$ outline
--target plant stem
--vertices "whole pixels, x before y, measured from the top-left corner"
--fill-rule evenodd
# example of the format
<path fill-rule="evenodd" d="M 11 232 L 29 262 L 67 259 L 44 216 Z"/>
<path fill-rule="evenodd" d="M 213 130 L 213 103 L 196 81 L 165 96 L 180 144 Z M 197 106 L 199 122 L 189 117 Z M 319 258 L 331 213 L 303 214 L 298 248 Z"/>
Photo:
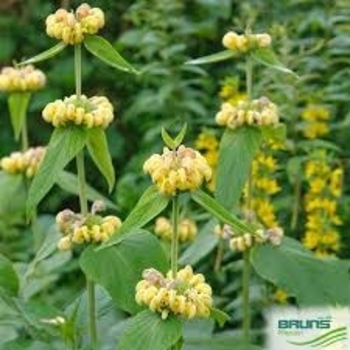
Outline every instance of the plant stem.
<path fill-rule="evenodd" d="M 249 302 L 250 296 L 249 298 L 250 276 L 250 268 L 251 270 L 249 258 L 250 254 L 250 249 L 246 249 L 243 253 L 243 259 L 244 263 L 243 268 L 243 289 L 242 293 L 243 299 L 243 337 L 245 342 L 249 344 L 250 322 L 250 307 Z"/>
<path fill-rule="evenodd" d="M 298 223 L 299 213 L 300 196 L 301 192 L 301 177 L 299 172 L 297 175 L 296 181 L 294 185 L 294 203 L 292 213 L 291 226 L 291 230 L 294 231 L 295 231 L 296 228 Z"/>
<path fill-rule="evenodd" d="M 172 275 L 174 279 L 175 279 L 177 275 L 178 261 L 178 244 L 179 236 L 178 238 L 179 214 L 179 208 L 178 195 L 174 195 L 172 201 L 172 207 L 173 215 L 172 219 L 173 229 L 173 233 L 171 249 L 171 265 Z"/>
<path fill-rule="evenodd" d="M 95 293 L 95 287 L 94 282 L 86 278 L 87 299 L 88 309 L 88 326 L 91 346 L 95 350 L 97 349 L 97 343 L 98 335 L 97 337 L 96 316 Z M 86 192 L 85 167 L 84 160 L 84 150 L 82 150 L 77 154 L 76 158 L 78 181 L 79 197 L 81 214 L 85 217 L 88 213 L 88 208 Z M 81 97 L 82 74 L 81 51 L 81 44 L 75 46 L 74 58 L 75 78 L 75 87 L 77 99 Z"/>
<path fill-rule="evenodd" d="M 248 56 L 246 60 L 246 88 L 247 96 L 249 103 L 253 98 L 253 64 L 252 59 Z"/>
<path fill-rule="evenodd" d="M 85 168 L 84 159 L 84 149 L 77 154 L 76 158 L 77 170 L 78 178 L 79 196 L 81 213 L 84 217 L 88 214 L 88 210 L 86 192 Z"/>
<path fill-rule="evenodd" d="M 21 129 L 22 145 L 22 150 L 24 151 L 28 150 L 29 146 L 28 135 L 27 118 L 26 114 L 23 119 L 22 130 Z"/>
<path fill-rule="evenodd" d="M 77 98 L 79 99 L 81 95 L 82 76 L 82 72 L 81 53 L 81 44 L 78 44 L 74 46 L 74 50 L 75 56 L 74 54 L 75 78 L 75 90 Z"/>
<path fill-rule="evenodd" d="M 217 251 L 214 266 L 214 272 L 217 273 L 219 272 L 221 266 L 223 255 L 224 248 L 223 239 L 220 239 L 218 243 Z"/>
<path fill-rule="evenodd" d="M 87 279 L 86 283 L 87 289 L 88 306 L 89 322 L 89 331 L 91 344 L 93 349 L 97 350 L 97 334 L 96 319 L 96 315 L 95 294 L 95 285 L 93 281 Z"/>
<path fill-rule="evenodd" d="M 250 322 L 250 273 L 251 268 L 249 259 L 250 255 L 250 250 L 248 247 L 243 253 L 243 264 L 242 287 L 243 313 L 243 337 L 245 342 L 249 344 Z M 246 88 L 248 101 L 251 102 L 253 98 L 253 63 L 250 57 L 248 55 L 246 62 Z M 247 213 L 248 213 L 247 218 L 248 222 L 252 220 L 252 207 L 251 203 L 252 199 L 253 183 L 252 169 L 250 166 L 249 176 L 248 174 L 247 193 L 246 203 Z"/>

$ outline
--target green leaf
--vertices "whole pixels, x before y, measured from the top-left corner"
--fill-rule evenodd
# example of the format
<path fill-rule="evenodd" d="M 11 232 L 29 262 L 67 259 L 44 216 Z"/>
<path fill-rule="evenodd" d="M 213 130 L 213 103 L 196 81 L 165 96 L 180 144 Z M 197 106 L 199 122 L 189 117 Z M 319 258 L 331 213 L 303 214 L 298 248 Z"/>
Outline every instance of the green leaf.
<path fill-rule="evenodd" d="M 226 335 L 225 333 L 216 335 L 209 339 L 205 338 L 191 339 L 185 342 L 183 350 L 263 350 L 263 348 L 257 345 L 251 344 L 247 344 L 242 340 L 237 338 L 230 334 Z"/>
<path fill-rule="evenodd" d="M 101 128 L 93 128 L 88 131 L 87 147 L 90 154 L 94 162 L 100 171 L 107 181 L 110 193 L 111 192 L 115 183 L 115 174 L 111 156 L 108 147 L 107 139 L 104 130 Z"/>
<path fill-rule="evenodd" d="M 254 248 L 252 252 L 251 261 L 257 273 L 263 278 L 271 282 L 291 295 L 296 297 L 298 304 L 305 306 L 334 305 L 349 305 L 350 301 L 350 289 L 349 262 L 335 259 L 319 259 L 297 241 L 291 238 L 285 237 L 282 244 L 277 247 L 267 244 Z"/>
<path fill-rule="evenodd" d="M 264 65 L 268 67 L 279 71 L 283 73 L 290 74 L 299 79 L 298 75 L 291 70 L 284 66 L 278 59 L 274 52 L 270 49 L 260 49 L 255 51 L 251 54 L 251 58 L 255 61 Z"/>
<path fill-rule="evenodd" d="M 194 265 L 211 252 L 215 247 L 220 239 L 214 234 L 214 229 L 217 222 L 216 220 L 212 220 L 207 223 L 199 233 L 198 236 L 192 244 L 184 251 L 179 260 L 180 265 Z"/>
<path fill-rule="evenodd" d="M 31 97 L 31 93 L 27 92 L 14 92 L 16 93 L 11 93 L 8 99 L 8 103 L 12 126 L 15 134 L 15 139 L 18 140 L 22 130 L 23 124 L 25 122 L 26 114 L 29 102 Z"/>
<path fill-rule="evenodd" d="M 233 229 L 238 231 L 242 233 L 248 232 L 254 234 L 255 234 L 255 230 L 251 227 L 247 225 L 240 220 L 235 216 L 226 210 L 220 203 L 210 196 L 201 190 L 196 191 L 192 192 L 191 196 L 193 200 L 206 210 L 213 215 L 218 219 L 223 222 L 230 225 Z"/>
<path fill-rule="evenodd" d="M 102 61 L 111 66 L 115 68 L 126 72 L 135 74 L 139 74 L 139 72 L 119 54 L 109 42 L 103 38 L 99 36 L 95 35 L 89 35 L 85 37 L 84 44 L 87 50 Z"/>
<path fill-rule="evenodd" d="M 226 50 L 220 52 L 192 60 L 185 62 L 185 64 L 196 65 L 215 63 L 221 61 L 227 60 L 236 56 L 235 52 L 231 50 Z"/>
<path fill-rule="evenodd" d="M 224 312 L 220 310 L 215 308 L 211 308 L 211 310 L 210 317 L 214 319 L 218 323 L 220 327 L 224 326 L 226 322 L 230 320 L 231 318 L 229 315 Z"/>
<path fill-rule="evenodd" d="M 12 295 L 16 295 L 18 294 L 19 286 L 19 280 L 16 272 L 10 260 L 5 257 L 6 256 L 0 255 L 0 288 Z"/>
<path fill-rule="evenodd" d="M 77 175 L 71 173 L 66 171 L 62 171 L 57 177 L 57 185 L 62 189 L 67 192 L 77 195 L 79 195 L 78 184 L 78 180 Z M 116 204 L 106 197 L 101 194 L 90 185 L 86 184 L 86 192 L 88 200 L 92 201 L 101 200 L 105 203 L 107 207 L 116 210 L 117 208 Z"/>
<path fill-rule="evenodd" d="M 248 127 L 241 127 L 234 130 L 227 129 L 222 138 L 220 145 L 216 184 L 215 197 L 226 209 L 233 210 L 238 208 L 243 189 L 248 179 L 249 174 L 252 161 L 259 149 L 262 139 L 262 134 L 258 128 L 246 126 Z"/>
<path fill-rule="evenodd" d="M 275 126 L 266 126 L 260 127 L 260 129 L 262 133 L 263 138 L 266 140 L 272 140 L 284 142 L 286 139 L 287 134 L 286 125 L 281 123 Z"/>
<path fill-rule="evenodd" d="M 80 265 L 85 274 L 91 279 L 105 288 L 120 308 L 133 314 L 142 308 L 135 302 L 135 289 L 136 285 L 142 278 L 142 272 L 146 269 L 152 267 L 162 272 L 166 272 L 168 268 L 168 264 L 164 250 L 155 236 L 144 230 L 137 230 L 125 236 L 117 244 L 102 250 L 96 249 L 92 246 L 88 247 L 80 257 Z"/>
<path fill-rule="evenodd" d="M 169 197 L 165 196 L 159 192 L 156 186 L 152 185 L 145 191 L 134 208 L 125 220 L 119 230 L 117 235 L 112 236 L 102 247 L 110 246 L 118 243 L 120 239 L 121 235 L 127 234 L 133 230 L 140 228 L 144 226 L 164 210 L 167 206 L 169 202 Z"/>
<path fill-rule="evenodd" d="M 58 44 L 51 48 L 35 56 L 20 63 L 19 62 L 19 66 L 37 63 L 46 60 L 55 56 L 61 52 L 62 51 L 63 51 L 66 46 L 67 45 L 63 42 L 59 42 Z"/>
<path fill-rule="evenodd" d="M 173 139 L 168 133 L 164 127 L 162 127 L 161 132 L 162 138 L 167 147 L 168 147 L 173 150 L 175 150 L 182 142 L 186 133 L 187 128 L 187 124 L 185 123 L 183 127 L 177 136 Z"/>
<path fill-rule="evenodd" d="M 145 310 L 130 320 L 127 328 L 118 345 L 118 350 L 169 350 L 181 338 L 182 332 L 182 325 L 179 319 L 174 316 L 170 317 L 163 321 L 159 314 L 153 313 L 149 310 Z"/>
<path fill-rule="evenodd" d="M 40 166 L 37 174 L 36 174 L 30 187 L 27 202 L 27 216 L 30 217 L 36 207 L 57 181 L 58 176 L 64 168 L 83 148 L 86 142 L 87 134 L 85 129 L 74 126 L 69 126 L 71 127 L 56 128 L 52 135 L 44 158 Z"/>
<path fill-rule="evenodd" d="M 301 181 L 302 175 L 302 171 L 303 163 L 305 160 L 305 156 L 295 156 L 290 158 L 289 157 L 286 167 L 286 171 L 288 178 L 289 182 L 292 184 L 296 183 L 297 181 Z"/>

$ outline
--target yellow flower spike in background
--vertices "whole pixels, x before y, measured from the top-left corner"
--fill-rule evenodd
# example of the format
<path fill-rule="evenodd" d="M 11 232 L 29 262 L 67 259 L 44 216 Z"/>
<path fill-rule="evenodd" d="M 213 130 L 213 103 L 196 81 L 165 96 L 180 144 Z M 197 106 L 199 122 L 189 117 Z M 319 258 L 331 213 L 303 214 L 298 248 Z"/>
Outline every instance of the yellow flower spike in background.
<path fill-rule="evenodd" d="M 40 70 L 35 68 L 31 64 L 23 67 L 5 67 L 1 69 L 0 76 L 0 91 L 11 93 L 14 92 L 29 92 L 36 91 L 41 89 L 45 86 L 46 82 L 46 77 L 44 73 Z"/>
<path fill-rule="evenodd" d="M 239 101 L 235 106 L 225 101 L 221 106 L 221 110 L 216 115 L 216 121 L 218 125 L 227 127 L 231 129 L 235 129 L 243 125 L 262 126 L 274 126 L 279 123 L 279 119 L 277 107 L 267 97 L 263 97 L 250 101 Z"/>
<path fill-rule="evenodd" d="M 342 193 L 343 169 L 339 167 L 333 168 L 330 163 L 324 150 L 320 150 L 309 160 L 305 163 L 305 173 L 308 189 L 304 197 L 306 215 L 305 232 L 303 240 L 304 245 L 308 248 L 315 251 L 318 256 L 325 256 L 335 254 L 340 248 L 340 237 L 337 226 L 341 225 L 341 220 L 337 214 L 338 200 Z"/>
<path fill-rule="evenodd" d="M 63 236 L 58 243 L 58 248 L 61 250 L 67 250 L 73 248 L 74 244 L 79 245 L 89 243 L 101 243 L 106 241 L 119 229 L 122 224 L 121 220 L 116 216 L 109 216 L 103 217 L 96 214 L 96 207 L 94 206 L 95 202 L 92 207 L 91 213 L 86 216 L 74 212 L 68 209 L 59 212 L 56 217 L 56 223 L 60 231 Z"/>
<path fill-rule="evenodd" d="M 176 149 L 174 151 L 164 146 L 163 154 L 155 154 L 145 161 L 143 168 L 145 173 L 149 173 L 153 181 L 156 185 L 161 193 L 168 195 L 175 195 L 179 191 L 190 191 L 198 189 L 204 181 L 209 182 L 212 176 L 212 171 L 206 160 L 199 152 L 181 145 Z"/>
<path fill-rule="evenodd" d="M 35 148 L 31 148 L 26 151 L 22 152 L 14 152 L 7 157 L 3 157 L 0 161 L 0 168 L 5 172 L 9 174 L 22 174 L 29 178 L 31 178 L 35 175 L 42 160 L 45 154 L 46 148 L 44 147 L 37 147 Z"/>
<path fill-rule="evenodd" d="M 179 241 L 183 243 L 195 240 L 198 230 L 196 224 L 193 220 L 189 219 L 183 219 L 179 221 L 178 235 Z M 164 240 L 171 241 L 173 236 L 173 228 L 172 224 L 169 219 L 163 217 L 159 217 L 156 221 L 154 231 L 157 236 Z"/>
<path fill-rule="evenodd" d="M 211 180 L 207 184 L 207 186 L 210 191 L 214 192 L 215 188 L 216 171 L 218 160 L 219 142 L 214 132 L 210 130 L 205 130 L 201 132 L 195 142 L 195 148 L 201 152 L 201 153 L 207 161 L 212 170 L 212 176 Z"/>
<path fill-rule="evenodd" d="M 225 78 L 222 84 L 219 94 L 220 98 L 224 101 L 229 103 L 234 106 L 235 105 L 239 102 L 242 101 L 246 101 L 247 97 L 246 93 L 240 92 L 239 89 L 239 81 L 237 77 L 229 77 Z"/>
<path fill-rule="evenodd" d="M 83 42 L 85 34 L 96 34 L 105 24 L 104 12 L 98 7 L 91 8 L 88 4 L 84 3 L 78 7 L 74 13 L 63 9 L 59 9 L 53 14 L 49 15 L 46 19 L 46 33 L 51 37 L 62 41 L 66 44 L 74 45 Z"/>
<path fill-rule="evenodd" d="M 106 97 L 100 96 L 96 96 L 89 98 L 82 94 L 78 99 L 76 95 L 71 95 L 73 96 L 63 98 L 65 100 L 57 100 L 48 104 L 44 109 L 42 113 L 43 118 L 46 122 L 51 123 L 54 127 L 64 126 L 68 124 L 82 125 L 88 128 L 97 127 L 106 128 L 114 120 L 113 110 L 113 106 Z"/>
<path fill-rule="evenodd" d="M 280 192 L 281 188 L 277 182 L 276 173 L 278 166 L 277 161 L 273 154 L 275 150 L 281 149 L 281 145 L 278 145 L 274 142 L 270 141 L 266 141 L 262 146 L 261 150 L 255 157 L 252 163 L 252 188 L 251 209 L 254 213 L 256 217 L 265 227 L 270 228 L 275 227 L 279 225 L 275 212 L 273 201 L 272 202 L 273 196 Z M 247 186 L 245 189 L 245 196 L 247 191 Z"/>
<path fill-rule="evenodd" d="M 194 274 L 191 266 L 187 266 L 177 272 L 176 280 L 173 277 L 171 271 L 164 277 L 160 272 L 154 269 L 148 269 L 143 272 L 143 279 L 136 285 L 136 294 L 135 298 L 138 304 L 143 305 L 147 305 L 151 311 L 160 313 L 163 319 L 167 318 L 169 314 L 174 314 L 187 319 L 198 318 L 209 318 L 212 305 L 212 289 L 205 281 L 205 277 L 201 274 Z"/>
<path fill-rule="evenodd" d="M 323 136 L 329 133 L 329 127 L 330 111 L 325 107 L 321 105 L 309 104 L 302 112 L 301 116 L 305 123 L 303 130 L 303 133 L 306 138 L 313 139 Z"/>

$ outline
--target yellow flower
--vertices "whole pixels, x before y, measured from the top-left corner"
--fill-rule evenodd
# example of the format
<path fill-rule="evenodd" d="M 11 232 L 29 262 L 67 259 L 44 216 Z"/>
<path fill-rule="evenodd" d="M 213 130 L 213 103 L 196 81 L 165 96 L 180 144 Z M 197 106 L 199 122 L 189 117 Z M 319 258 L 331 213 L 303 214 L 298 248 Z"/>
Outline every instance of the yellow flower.
<path fill-rule="evenodd" d="M 59 9 L 53 14 L 49 15 L 46 19 L 46 33 L 51 37 L 61 40 L 66 44 L 74 45 L 83 42 L 85 34 L 96 34 L 105 24 L 104 12 L 99 7 L 91 8 L 88 4 L 84 3 L 76 9 L 75 14 L 64 9 Z"/>
<path fill-rule="evenodd" d="M 305 127 L 303 133 L 306 138 L 313 139 L 325 135 L 329 133 L 329 126 L 327 122 L 330 118 L 330 111 L 323 106 L 310 104 L 303 110 L 301 115 L 302 119 L 306 121 Z"/>
<path fill-rule="evenodd" d="M 162 155 L 156 154 L 152 155 L 144 164 L 143 170 L 147 173 L 149 173 L 153 181 L 158 187 L 159 191 L 167 195 L 175 195 L 177 191 L 191 191 L 200 187 L 203 181 L 209 181 L 212 176 L 212 171 L 206 160 L 199 152 L 181 145 L 177 150 L 170 150 L 165 147 Z"/>
<path fill-rule="evenodd" d="M 223 36 L 222 42 L 223 46 L 230 50 L 236 51 L 241 53 L 245 53 L 249 50 L 261 48 L 266 48 L 270 46 L 272 41 L 271 36 L 265 33 L 259 34 L 240 35 L 232 31 L 230 31 Z"/>
<path fill-rule="evenodd" d="M 219 143 L 214 133 L 208 132 L 201 132 L 195 142 L 195 148 L 199 150 L 202 150 L 215 151 L 218 149 Z"/>
<path fill-rule="evenodd" d="M 285 291 L 281 289 L 277 289 L 275 293 L 272 295 L 272 299 L 278 303 L 281 304 L 286 304 L 288 301 L 288 295 Z"/>
<path fill-rule="evenodd" d="M 42 113 L 43 118 L 46 122 L 50 123 L 55 127 L 60 127 L 69 124 L 81 125 L 88 128 L 99 127 L 105 128 L 114 120 L 113 110 L 113 106 L 106 97 L 100 96 L 95 96 L 88 99 L 84 94 L 79 98 L 75 95 L 71 95 L 73 96 L 67 97 L 63 100 L 57 100 L 48 104 L 44 109 Z"/>
<path fill-rule="evenodd" d="M 9 174 L 24 174 L 26 177 L 31 178 L 35 175 L 45 154 L 46 148 L 42 147 L 38 147 L 34 148 L 31 148 L 26 151 L 22 152 L 13 152 L 10 156 L 4 157 L 0 160 L 0 168 L 5 172 Z"/>
<path fill-rule="evenodd" d="M 240 100 L 235 106 L 225 101 L 221 106 L 221 110 L 216 115 L 216 121 L 218 125 L 227 127 L 231 129 L 235 129 L 243 125 L 268 126 L 273 126 L 278 124 L 279 120 L 278 111 L 276 105 L 271 102 L 270 100 L 264 97 L 249 102 Z"/>
<path fill-rule="evenodd" d="M 58 248 L 61 250 L 67 250 L 72 248 L 74 243 L 75 244 L 79 245 L 87 243 L 92 243 L 105 242 L 119 229 L 122 224 L 121 220 L 115 216 L 108 216 L 104 217 L 94 214 L 89 214 L 85 217 L 80 214 L 77 214 L 70 210 L 66 210 L 59 212 L 56 217 L 56 222 L 60 231 L 63 235 L 58 244 Z"/>
<path fill-rule="evenodd" d="M 180 242 L 186 242 L 194 240 L 197 234 L 197 228 L 196 224 L 193 220 L 189 219 L 184 219 L 180 221 L 178 229 L 178 238 Z M 156 221 L 154 231 L 156 235 L 162 239 L 166 240 L 171 241 L 173 236 L 173 226 L 171 222 L 167 218 L 163 217 L 159 217 Z"/>
<path fill-rule="evenodd" d="M 256 214 L 259 219 L 264 225 L 264 226 L 269 228 L 272 227 L 278 226 L 278 223 L 275 214 L 273 205 L 269 199 L 263 198 L 253 198 L 252 203 L 252 209 Z"/>
<path fill-rule="evenodd" d="M 137 303 L 141 305 L 147 305 L 151 311 L 160 313 L 163 319 L 166 319 L 170 313 L 181 316 L 187 319 L 191 319 L 195 317 L 200 318 L 209 318 L 212 305 L 212 289 L 205 281 L 203 274 L 194 274 L 191 266 L 187 266 L 178 272 L 176 278 L 173 277 L 171 271 L 164 277 L 160 272 L 154 269 L 145 270 L 143 274 L 143 279 L 136 285 L 136 294 L 135 298 Z"/>
<path fill-rule="evenodd" d="M 46 76 L 41 70 L 35 69 L 32 65 L 28 65 L 23 67 L 6 67 L 2 68 L 0 75 L 0 91 L 9 92 L 18 92 L 35 91 L 41 89 L 45 86 L 46 82 Z"/>

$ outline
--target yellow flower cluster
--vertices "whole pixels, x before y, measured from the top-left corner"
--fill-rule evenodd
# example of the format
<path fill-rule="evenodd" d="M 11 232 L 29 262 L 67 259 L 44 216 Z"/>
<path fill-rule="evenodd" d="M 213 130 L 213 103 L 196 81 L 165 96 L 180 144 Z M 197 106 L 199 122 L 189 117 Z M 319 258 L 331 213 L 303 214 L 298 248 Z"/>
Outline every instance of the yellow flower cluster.
<path fill-rule="evenodd" d="M 184 219 L 179 222 L 178 233 L 179 241 L 183 243 L 194 240 L 197 234 L 198 230 L 196 224 L 193 220 L 189 219 Z M 166 240 L 171 241 L 173 236 L 173 227 L 171 223 L 167 218 L 163 217 L 159 217 L 156 221 L 154 230 L 156 235 L 162 239 Z"/>
<path fill-rule="evenodd" d="M 245 101 L 247 100 L 247 96 L 246 94 L 239 91 L 239 80 L 235 77 L 228 77 L 223 81 L 219 95 L 222 100 L 231 104 L 231 105 L 235 105 L 240 101 Z"/>
<path fill-rule="evenodd" d="M 141 305 L 147 305 L 151 311 L 160 313 L 163 319 L 166 319 L 170 313 L 181 316 L 187 319 L 191 319 L 195 317 L 200 318 L 209 318 L 212 305 L 212 289 L 205 281 L 205 277 L 201 274 L 194 274 L 191 266 L 187 266 L 178 272 L 176 278 L 174 279 L 171 271 L 164 277 L 161 273 L 154 269 L 148 269 L 144 271 L 142 280 L 136 285 L 136 302 Z"/>
<path fill-rule="evenodd" d="M 221 110 L 216 115 L 216 121 L 218 125 L 227 127 L 231 129 L 235 129 L 243 125 L 268 126 L 273 126 L 279 123 L 278 111 L 276 105 L 272 103 L 267 97 L 261 97 L 261 98 L 251 101 L 252 102 L 241 100 L 235 105 L 225 102 L 221 106 Z"/>
<path fill-rule="evenodd" d="M 226 224 L 221 227 L 220 225 L 216 225 L 214 232 L 219 238 L 224 239 L 229 241 L 229 245 L 232 250 L 244 251 L 254 246 L 259 245 L 265 243 L 269 243 L 275 246 L 281 245 L 284 234 L 283 229 L 279 227 L 275 227 L 264 230 L 264 229 L 257 229 L 254 235 L 250 233 L 239 234 L 235 233 L 229 225 Z"/>
<path fill-rule="evenodd" d="M 201 132 L 195 142 L 195 148 L 201 152 L 201 153 L 207 161 L 212 170 L 212 175 L 211 180 L 207 184 L 208 189 L 213 192 L 215 189 L 216 171 L 218 160 L 219 142 L 215 134 L 209 130 L 204 130 L 206 131 Z"/>
<path fill-rule="evenodd" d="M 46 77 L 44 73 L 40 70 L 36 69 L 32 65 L 28 65 L 23 67 L 6 67 L 2 68 L 0 75 L 0 91 L 9 92 L 18 92 L 35 91 L 41 89 L 45 86 L 46 82 Z"/>
<path fill-rule="evenodd" d="M 56 127 L 64 126 L 70 123 L 72 124 L 85 126 L 86 128 L 99 127 L 105 128 L 114 120 L 113 110 L 113 106 L 106 97 L 100 96 L 94 96 L 88 99 L 85 95 L 81 95 L 79 99 L 76 95 L 71 95 L 73 96 L 63 98 L 64 100 L 59 99 L 46 105 L 42 113 L 43 119 L 49 123 Z"/>
<path fill-rule="evenodd" d="M 266 227 L 269 228 L 278 226 L 278 221 L 276 217 L 274 206 L 272 202 L 272 196 L 278 193 L 281 189 L 277 181 L 275 174 L 278 167 L 277 162 L 273 155 L 271 147 L 271 143 L 266 142 L 263 146 L 261 150 L 254 159 L 252 163 L 252 179 L 251 186 L 252 190 L 251 197 L 251 209 L 255 214 L 256 218 Z M 247 186 L 245 190 L 247 192 Z"/>
<path fill-rule="evenodd" d="M 98 7 L 91 8 L 88 4 L 84 3 L 76 9 L 75 13 L 62 9 L 57 10 L 54 14 L 49 15 L 46 20 L 46 31 L 49 36 L 56 39 L 61 40 L 66 44 L 74 45 L 81 43 L 84 39 L 84 35 L 89 34 L 96 34 L 105 24 L 104 12 Z"/>
<path fill-rule="evenodd" d="M 0 168 L 5 172 L 11 174 L 23 174 L 29 178 L 33 177 L 36 173 L 45 154 L 46 148 L 42 147 L 37 147 L 35 148 L 31 148 L 23 152 L 13 152 L 10 156 L 4 157 L 0 160 Z"/>
<path fill-rule="evenodd" d="M 327 158 L 326 153 L 321 151 L 316 157 L 307 161 L 305 165 L 305 174 L 308 186 L 308 190 L 304 197 L 306 214 L 305 235 L 303 241 L 304 245 L 308 248 L 315 251 L 316 255 L 323 256 L 330 255 L 336 253 L 340 247 L 340 238 L 339 233 L 336 227 L 342 224 L 341 220 L 337 214 L 337 201 L 342 194 L 343 178 L 343 169 L 339 167 L 332 168 Z"/>
<path fill-rule="evenodd" d="M 310 139 L 314 139 L 318 137 L 323 136 L 329 133 L 329 124 L 328 122 L 330 118 L 330 112 L 325 106 L 317 105 L 309 104 L 303 111 L 301 115 L 303 120 L 306 122 L 303 129 L 303 133 L 306 138 Z"/>
<path fill-rule="evenodd" d="M 104 217 L 94 214 L 89 214 L 85 217 L 70 210 L 66 209 L 58 213 L 56 217 L 56 222 L 60 231 L 63 235 L 58 244 L 58 248 L 61 250 L 68 250 L 72 248 L 74 244 L 80 245 L 86 243 L 97 243 L 106 241 L 118 230 L 122 223 L 118 217 L 114 216 L 108 216 Z"/>
<path fill-rule="evenodd" d="M 149 173 L 153 181 L 157 186 L 160 192 L 169 195 L 175 195 L 177 191 L 191 191 L 199 188 L 203 181 L 209 181 L 212 176 L 212 171 L 206 160 L 199 152 L 181 145 L 175 150 L 169 150 L 166 146 L 164 149 L 162 154 L 155 154 L 145 161 L 143 168 L 145 173 Z"/>
<path fill-rule="evenodd" d="M 224 47 L 230 50 L 236 51 L 240 53 L 245 53 L 252 50 L 257 49 L 267 48 L 271 45 L 272 39 L 270 35 L 265 33 L 259 34 L 244 34 L 240 35 L 235 32 L 231 31 L 226 33 L 222 39 L 222 43 Z"/>

